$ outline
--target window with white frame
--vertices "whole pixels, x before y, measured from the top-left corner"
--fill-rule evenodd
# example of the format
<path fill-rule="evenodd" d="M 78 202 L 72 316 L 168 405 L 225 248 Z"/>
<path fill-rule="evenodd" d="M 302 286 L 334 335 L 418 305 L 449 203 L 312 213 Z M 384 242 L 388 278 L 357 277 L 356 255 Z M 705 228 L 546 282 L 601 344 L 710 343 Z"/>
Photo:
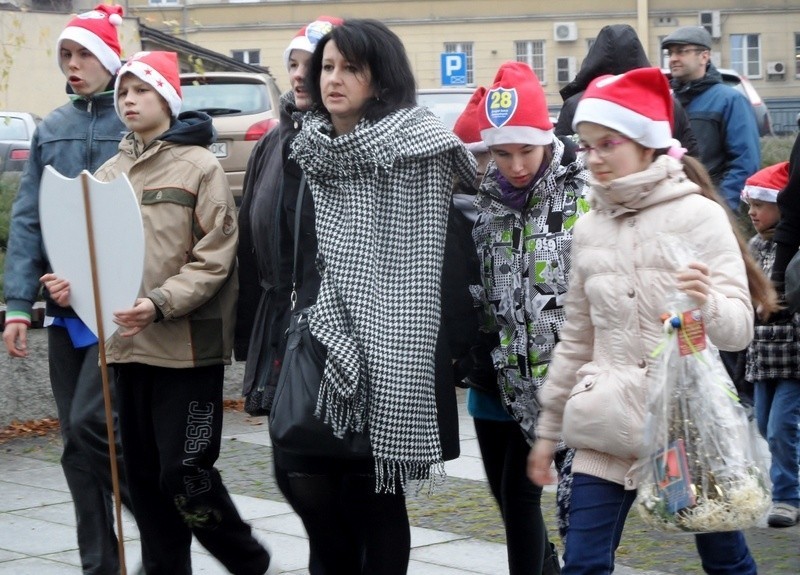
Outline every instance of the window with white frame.
<path fill-rule="evenodd" d="M 444 52 L 449 53 L 464 53 L 466 57 L 467 76 L 466 81 L 467 85 L 474 85 L 473 47 L 473 42 L 448 42 L 444 44 Z"/>
<path fill-rule="evenodd" d="M 524 41 L 515 41 L 515 45 L 516 61 L 525 63 L 532 69 L 543 85 L 546 83 L 545 68 L 545 40 L 526 40 Z"/>
<path fill-rule="evenodd" d="M 148 4 L 152 6 L 157 5 L 177 5 L 179 2 L 179 0 L 148 0 Z"/>
<path fill-rule="evenodd" d="M 749 77 L 762 77 L 761 60 L 760 34 L 733 34 L 730 36 L 731 56 L 731 67 L 744 76 Z"/>
<path fill-rule="evenodd" d="M 800 33 L 794 33 L 794 50 L 795 72 L 795 76 L 800 78 Z"/>
<path fill-rule="evenodd" d="M 260 50 L 256 49 L 250 50 L 232 50 L 231 53 L 233 59 L 239 62 L 255 65 L 260 65 Z"/>

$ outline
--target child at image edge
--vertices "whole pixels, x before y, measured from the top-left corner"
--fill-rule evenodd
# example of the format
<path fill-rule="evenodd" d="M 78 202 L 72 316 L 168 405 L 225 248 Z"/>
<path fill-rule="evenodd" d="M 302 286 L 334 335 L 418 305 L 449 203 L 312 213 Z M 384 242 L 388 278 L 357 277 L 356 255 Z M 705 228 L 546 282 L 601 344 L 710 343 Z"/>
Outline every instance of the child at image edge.
<path fill-rule="evenodd" d="M 753 382 L 755 411 L 759 431 L 768 442 L 771 456 L 770 477 L 772 484 L 772 505 L 767 520 L 770 527 L 790 527 L 797 524 L 800 499 L 800 314 L 789 314 L 787 321 L 756 322 L 754 338 L 748 349 L 745 378 L 748 382 Z M 787 187 L 789 176 L 789 162 L 783 162 L 760 170 L 748 179 L 742 193 L 742 200 L 749 205 L 748 214 L 757 233 L 749 242 L 751 252 L 766 274 L 771 275 L 777 248 L 773 236 L 780 217 L 780 212 L 777 204 L 779 192 Z"/>
<path fill-rule="evenodd" d="M 591 173 L 590 211 L 576 222 L 573 235 L 571 279 L 565 302 L 566 318 L 545 385 L 541 389 L 542 410 L 536 426 L 537 439 L 529 459 L 529 477 L 539 485 L 554 482 L 550 468 L 556 442 L 561 438 L 575 450 L 569 522 L 566 535 L 563 575 L 602 575 L 614 572 L 614 559 L 626 517 L 635 498 L 637 483 L 632 470 L 644 436 L 647 391 L 652 373 L 650 354 L 663 338 L 661 314 L 668 310 L 668 300 L 680 291 L 697 303 L 710 341 L 722 351 L 746 348 L 752 337 L 755 302 L 767 313 L 776 309 L 774 290 L 740 241 L 703 167 L 672 140 L 672 101 L 666 80 L 658 68 L 641 68 L 616 76 L 602 76 L 592 81 L 579 103 L 573 121 Z M 741 531 L 696 534 L 695 541 L 705 572 L 720 575 L 756 575 L 757 569 Z M 674 262 L 668 240 L 673 240 L 694 254 L 691 262 Z"/>
<path fill-rule="evenodd" d="M 121 435 L 135 517 L 141 535 L 143 564 L 147 573 L 189 575 L 191 571 L 190 546 L 193 534 L 232 574 L 253 575 L 277 572 L 268 552 L 254 537 L 249 526 L 241 519 L 214 465 L 219 454 L 223 416 L 222 397 L 224 365 L 230 363 L 237 285 L 235 269 L 238 234 L 235 206 L 223 170 L 207 147 L 215 138 L 210 117 L 195 111 L 179 115 L 181 96 L 177 55 L 171 52 L 141 52 L 132 56 L 120 70 L 114 89 L 117 113 L 131 131 L 120 143 L 120 151 L 97 171 L 96 178 L 106 182 L 126 173 L 140 202 L 145 234 L 145 266 L 141 292 L 133 308 L 114 313 L 115 322 L 120 326 L 107 345 L 107 359 L 116 366 Z"/>

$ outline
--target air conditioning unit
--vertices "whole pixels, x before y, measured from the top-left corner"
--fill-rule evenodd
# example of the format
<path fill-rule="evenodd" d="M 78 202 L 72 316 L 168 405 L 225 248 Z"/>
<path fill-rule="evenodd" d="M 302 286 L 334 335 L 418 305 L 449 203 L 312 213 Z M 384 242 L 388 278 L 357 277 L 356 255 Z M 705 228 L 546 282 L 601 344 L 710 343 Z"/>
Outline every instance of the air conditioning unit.
<path fill-rule="evenodd" d="M 558 42 L 568 42 L 577 40 L 578 34 L 577 23 L 573 22 L 554 22 L 554 40 Z"/>
<path fill-rule="evenodd" d="M 784 62 L 780 61 L 768 61 L 767 64 L 767 73 L 771 75 L 784 75 L 786 71 L 786 67 Z"/>
<path fill-rule="evenodd" d="M 558 83 L 565 84 L 571 81 L 576 76 L 576 57 L 560 57 L 556 58 L 556 79 Z"/>
<path fill-rule="evenodd" d="M 721 35 L 720 11 L 716 10 L 711 11 L 700 11 L 698 15 L 698 24 L 706 28 L 712 38 L 719 39 Z"/>

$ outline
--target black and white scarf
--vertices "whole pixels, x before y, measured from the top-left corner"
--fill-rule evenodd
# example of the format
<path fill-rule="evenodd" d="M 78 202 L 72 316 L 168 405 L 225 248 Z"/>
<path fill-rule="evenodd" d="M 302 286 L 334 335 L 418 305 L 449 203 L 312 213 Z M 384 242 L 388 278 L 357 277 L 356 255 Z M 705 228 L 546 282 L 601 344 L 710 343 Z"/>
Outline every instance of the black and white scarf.
<path fill-rule="evenodd" d="M 407 108 L 392 113 L 377 121 L 361 120 L 352 132 L 334 138 L 330 118 L 319 112 L 309 113 L 292 145 L 292 156 L 305 172 L 314 202 L 319 251 L 317 260 L 323 280 L 308 323 L 314 336 L 327 347 L 328 354 L 317 407 L 318 415 L 338 433 L 368 428 L 376 467 L 376 491 L 392 492 L 410 480 L 428 480 L 443 472 L 434 389 L 434 353 L 440 325 L 440 285 L 448 209 L 454 180 L 473 181 L 475 172 L 474 160 L 458 139 L 425 108 Z"/>

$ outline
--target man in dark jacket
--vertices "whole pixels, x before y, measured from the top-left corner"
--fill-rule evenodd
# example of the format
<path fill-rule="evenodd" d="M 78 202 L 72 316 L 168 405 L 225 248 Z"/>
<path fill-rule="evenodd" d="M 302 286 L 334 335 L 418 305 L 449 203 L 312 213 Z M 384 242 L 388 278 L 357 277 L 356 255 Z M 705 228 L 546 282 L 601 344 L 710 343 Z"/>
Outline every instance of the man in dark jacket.
<path fill-rule="evenodd" d="M 600 30 L 581 67 L 574 80 L 561 89 L 560 93 L 564 101 L 555 128 L 555 135 L 560 136 L 569 136 L 573 134 L 572 121 L 576 107 L 586 88 L 593 79 L 606 74 L 618 75 L 633 69 L 651 66 L 644 49 L 634 29 L 626 24 L 606 25 Z M 674 100 L 674 118 L 673 137 L 680 141 L 691 156 L 700 157 L 699 147 L 689 124 L 689 118 L 679 102 Z"/>
<path fill-rule="evenodd" d="M 689 116 L 693 132 L 702 146 L 700 158 L 721 195 L 735 213 L 738 209 L 741 191 L 747 178 L 760 169 L 760 140 L 754 112 L 751 105 L 742 94 L 722 83 L 721 75 L 710 60 L 712 38 L 705 28 L 696 26 L 680 27 L 662 40 L 662 48 L 669 54 L 669 65 L 672 76 L 671 85 L 674 95 L 684 107 Z"/>

